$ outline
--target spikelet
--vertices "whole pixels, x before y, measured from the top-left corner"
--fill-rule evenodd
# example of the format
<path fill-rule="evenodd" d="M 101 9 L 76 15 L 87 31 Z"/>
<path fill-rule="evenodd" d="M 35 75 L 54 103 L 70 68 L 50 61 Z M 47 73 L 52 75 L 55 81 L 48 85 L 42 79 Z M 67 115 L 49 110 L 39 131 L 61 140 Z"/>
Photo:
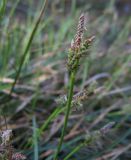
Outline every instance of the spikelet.
<path fill-rule="evenodd" d="M 80 51 L 82 52 L 78 53 L 82 56 L 84 56 L 87 52 L 88 48 L 90 47 L 92 43 L 95 38 L 95 36 L 90 36 L 92 37 L 87 38 L 82 44 L 80 48 Z"/>
<path fill-rule="evenodd" d="M 79 49 L 82 41 L 84 30 L 84 21 L 85 17 L 84 14 L 80 14 L 82 15 L 80 16 L 77 28 L 76 36 L 75 34 L 74 40 L 71 41 L 71 49 L 74 50 Z"/>
<path fill-rule="evenodd" d="M 8 160 L 6 159 L 13 160 L 25 160 L 26 158 L 23 154 L 19 153 L 15 153 L 14 150 L 13 146 L 11 145 L 12 131 L 13 130 L 7 129 L 5 130 L 0 132 L 0 140 L 2 143 L 0 145 L 0 160 Z"/>
<path fill-rule="evenodd" d="M 101 137 L 106 136 L 107 136 L 110 131 L 111 131 L 115 124 L 115 122 L 110 122 L 104 126 L 99 130 L 96 130 L 92 132 L 87 131 L 86 136 L 85 134 L 85 139 L 84 143 L 85 147 L 86 145 L 90 146 L 89 145 L 94 143 L 95 141 L 95 143 L 99 140 L 100 140 Z"/>
<path fill-rule="evenodd" d="M 67 66 L 69 73 L 74 70 L 76 70 L 79 66 L 79 62 L 81 58 L 82 57 L 88 54 L 89 53 L 88 50 L 91 45 L 92 41 L 93 43 L 94 37 L 95 36 L 89 37 L 91 38 L 87 38 L 84 40 L 83 38 L 85 27 L 84 28 L 85 22 L 85 14 L 84 16 L 83 12 L 79 18 L 76 34 L 74 37 L 74 39 L 72 39 L 71 43 L 71 47 L 69 49 L 68 57 Z"/>
<path fill-rule="evenodd" d="M 14 153 L 12 156 L 12 160 L 25 160 L 26 158 L 23 154 L 19 153 Z"/>
<path fill-rule="evenodd" d="M 97 82 L 95 81 L 93 82 L 91 83 L 93 84 L 91 84 L 83 90 L 80 92 L 76 93 L 73 97 L 71 104 L 73 112 L 74 111 L 79 111 L 83 109 L 83 102 L 86 100 L 91 98 L 92 96 L 101 92 L 101 87 L 98 88 L 97 86 Z M 56 103 L 61 106 L 62 106 L 66 105 L 67 101 L 67 97 L 68 96 L 64 95 L 60 97 L 57 99 L 56 98 Z"/>
<path fill-rule="evenodd" d="M 2 145 L 5 145 L 6 146 L 9 142 L 11 138 L 12 134 L 12 130 L 4 130 L 6 131 L 2 131 L 1 136 L 2 141 Z"/>

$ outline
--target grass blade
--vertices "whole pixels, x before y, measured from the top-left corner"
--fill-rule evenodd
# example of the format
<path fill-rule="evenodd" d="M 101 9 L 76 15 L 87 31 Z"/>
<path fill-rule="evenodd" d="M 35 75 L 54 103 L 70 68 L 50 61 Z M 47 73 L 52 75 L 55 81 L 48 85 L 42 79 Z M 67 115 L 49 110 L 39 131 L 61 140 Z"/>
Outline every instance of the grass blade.
<path fill-rule="evenodd" d="M 21 70 L 27 55 L 28 55 L 28 52 L 32 42 L 35 34 L 37 30 L 43 15 L 45 12 L 46 7 L 47 3 L 47 0 L 45 0 L 43 6 L 42 10 L 41 10 L 40 14 L 37 19 L 35 23 L 34 27 L 29 37 L 29 39 L 24 51 L 20 64 L 17 72 L 16 75 L 15 79 L 10 91 L 10 95 L 11 95 L 13 91 L 17 81 L 20 75 Z"/>
<path fill-rule="evenodd" d="M 2 0 L 0 3 L 0 20 L 1 20 L 4 14 L 6 6 L 6 0 Z"/>
<path fill-rule="evenodd" d="M 33 116 L 33 121 L 32 119 L 33 123 L 33 137 L 34 151 L 34 160 L 38 160 L 39 159 L 38 146 L 38 141 L 37 136 L 38 138 L 37 133 L 37 129 L 36 118 L 37 117 Z"/>

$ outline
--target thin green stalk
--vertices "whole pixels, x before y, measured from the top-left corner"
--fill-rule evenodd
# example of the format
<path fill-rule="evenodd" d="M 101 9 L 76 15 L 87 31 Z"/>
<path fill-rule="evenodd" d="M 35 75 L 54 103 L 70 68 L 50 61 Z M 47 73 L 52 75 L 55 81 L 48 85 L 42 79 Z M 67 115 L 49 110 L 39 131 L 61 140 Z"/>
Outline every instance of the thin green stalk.
<path fill-rule="evenodd" d="M 81 144 L 74 148 L 64 159 L 64 160 L 68 160 L 72 155 L 81 149 L 84 145 L 84 143 L 81 143 Z"/>
<path fill-rule="evenodd" d="M 56 110 L 49 116 L 45 122 L 41 127 L 39 133 L 40 134 L 43 132 L 51 121 L 52 120 L 60 114 L 58 113 L 60 113 L 66 109 L 64 108 L 58 108 L 60 107 L 56 108 Z"/>
<path fill-rule="evenodd" d="M 44 4 L 39 16 L 36 21 L 33 29 L 30 36 L 27 44 L 24 51 L 22 59 L 21 59 L 19 67 L 17 72 L 16 75 L 15 79 L 10 91 L 10 95 L 11 95 L 13 91 L 17 81 L 20 75 L 21 70 L 27 55 L 32 42 L 35 34 L 37 30 L 43 15 L 44 14 L 47 3 L 47 0 L 45 0 L 44 3 Z"/>
<path fill-rule="evenodd" d="M 62 132 L 59 143 L 57 149 L 54 159 L 55 160 L 59 159 L 58 158 L 58 155 L 61 149 L 64 138 L 65 133 L 67 126 L 69 116 L 71 107 L 71 104 L 73 96 L 73 91 L 75 80 L 77 70 L 77 66 L 75 70 L 71 72 L 69 86 L 69 90 L 67 104 L 66 108 L 67 108 L 65 117 L 64 124 L 62 131 Z M 77 63 L 78 65 L 78 61 L 77 59 Z"/>
<path fill-rule="evenodd" d="M 39 159 L 39 155 L 38 144 L 37 131 L 36 117 L 34 115 L 32 120 L 33 122 L 33 140 L 34 144 L 33 142 L 34 146 L 34 160 L 38 160 Z"/>
<path fill-rule="evenodd" d="M 0 3 L 0 21 L 2 19 L 5 11 L 7 1 L 6 0 L 2 0 Z"/>
<path fill-rule="evenodd" d="M 80 144 L 71 151 L 64 159 L 64 160 L 68 160 L 72 155 L 78 151 L 83 147 L 89 145 L 92 141 L 93 139 L 90 135 L 84 142 Z"/>
<path fill-rule="evenodd" d="M 65 108 L 60 108 L 59 105 L 57 109 L 56 107 L 56 110 L 46 119 L 44 123 L 40 128 L 37 133 L 37 135 L 38 139 L 45 130 L 48 126 L 51 121 L 61 113 L 65 111 L 66 108 L 64 107 Z M 31 144 L 32 144 L 33 140 L 33 138 L 31 138 L 29 142 L 28 141 L 27 146 Z"/>

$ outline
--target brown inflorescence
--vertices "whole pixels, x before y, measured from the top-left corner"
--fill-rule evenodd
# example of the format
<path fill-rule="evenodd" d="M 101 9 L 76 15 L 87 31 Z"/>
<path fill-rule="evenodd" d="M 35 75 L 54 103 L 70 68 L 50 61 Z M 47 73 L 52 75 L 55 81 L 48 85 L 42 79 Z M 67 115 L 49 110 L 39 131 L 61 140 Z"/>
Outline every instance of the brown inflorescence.
<path fill-rule="evenodd" d="M 70 72 L 78 68 L 79 64 L 79 62 L 80 58 L 86 55 L 87 53 L 88 55 L 88 50 L 91 44 L 94 39 L 94 36 L 90 37 L 91 38 L 87 38 L 84 40 L 83 41 L 84 37 L 83 39 L 84 31 L 84 26 L 85 18 L 84 14 L 81 14 L 80 18 L 79 18 L 76 34 L 74 37 L 74 38 L 71 42 L 71 46 L 69 50 L 68 59 L 68 64 L 67 64 L 69 72 Z"/>
<path fill-rule="evenodd" d="M 11 144 L 12 130 L 7 129 L 3 131 L 1 131 L 0 136 L 1 143 L 0 146 L 0 160 L 2 157 L 2 159 L 17 160 L 25 160 L 26 158 L 23 154 L 15 152 L 13 146 Z"/>
<path fill-rule="evenodd" d="M 80 14 L 82 15 L 80 16 L 77 28 L 77 31 L 74 39 L 72 40 L 71 45 L 71 49 L 75 51 L 77 49 L 79 49 L 82 41 L 84 30 L 84 21 L 85 19 L 84 14 Z"/>
<path fill-rule="evenodd" d="M 16 153 L 12 155 L 12 160 L 25 160 L 26 158 L 23 154 L 19 153 Z"/>

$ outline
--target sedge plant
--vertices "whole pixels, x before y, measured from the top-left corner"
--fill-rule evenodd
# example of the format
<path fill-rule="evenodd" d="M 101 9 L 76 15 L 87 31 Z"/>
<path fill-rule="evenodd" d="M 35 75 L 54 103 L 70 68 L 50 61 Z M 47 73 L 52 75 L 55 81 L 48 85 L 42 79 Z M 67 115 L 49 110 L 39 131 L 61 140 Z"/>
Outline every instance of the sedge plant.
<path fill-rule="evenodd" d="M 66 111 L 65 115 L 64 124 L 61 135 L 60 140 L 58 144 L 57 150 L 54 157 L 54 160 L 58 160 L 58 155 L 61 150 L 62 145 L 63 143 L 64 137 L 66 130 L 69 117 L 72 104 L 73 96 L 73 92 L 75 81 L 76 75 L 78 71 L 80 63 L 80 59 L 84 56 L 88 55 L 88 49 L 90 46 L 94 38 L 94 36 L 93 36 L 89 38 L 84 39 L 84 30 L 85 16 L 86 15 L 82 14 L 81 15 L 79 18 L 77 29 L 76 35 L 75 35 L 73 40 L 71 42 L 71 47 L 69 49 L 68 56 L 67 69 L 68 67 L 69 76 L 68 93 L 66 105 Z"/>

